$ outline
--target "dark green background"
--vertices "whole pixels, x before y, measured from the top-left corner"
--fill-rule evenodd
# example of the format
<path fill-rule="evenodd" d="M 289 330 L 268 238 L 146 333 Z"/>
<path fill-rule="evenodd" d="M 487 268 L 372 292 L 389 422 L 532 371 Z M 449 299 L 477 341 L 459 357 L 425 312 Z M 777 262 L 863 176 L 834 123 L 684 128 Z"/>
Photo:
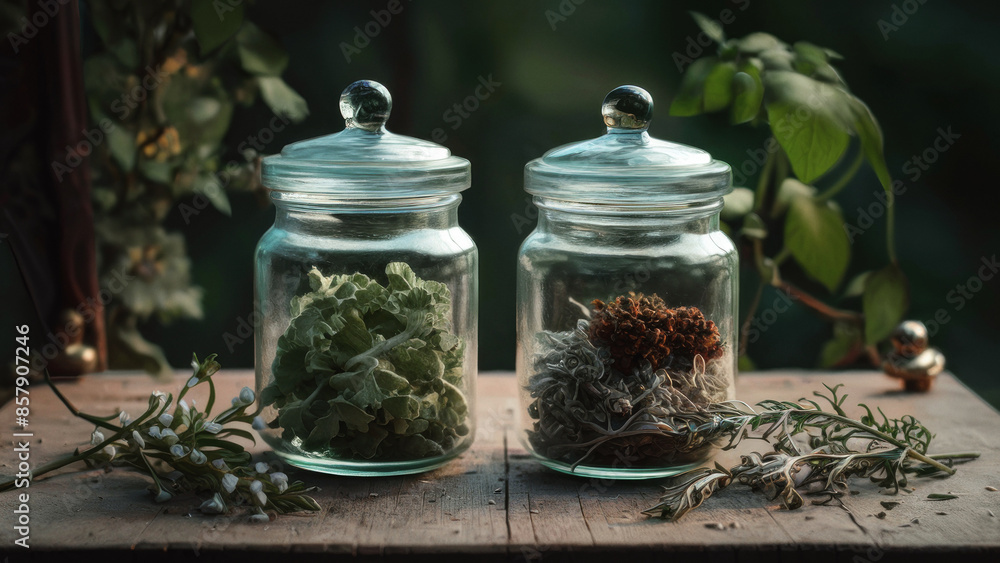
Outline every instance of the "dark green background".
<path fill-rule="evenodd" d="M 288 143 L 342 129 L 337 102 L 342 88 L 361 77 L 383 82 L 394 95 L 394 110 L 388 126 L 394 132 L 430 139 L 433 129 L 444 128 L 448 148 L 473 163 L 473 187 L 466 193 L 460 218 L 481 251 L 480 369 L 512 369 L 514 358 L 514 266 L 517 247 L 532 225 L 532 208 L 522 189 L 523 165 L 552 147 L 602 134 L 599 106 L 606 92 L 621 84 L 636 84 L 648 89 L 658 103 L 651 135 L 701 147 L 737 167 L 748 159 L 747 152 L 763 145 L 764 129 L 729 125 L 724 114 L 687 118 L 670 118 L 666 112 L 680 75 L 671 54 L 684 51 L 698 31 L 686 11 L 693 8 L 715 18 L 729 6 L 737 19 L 724 28 L 729 37 L 765 30 L 787 41 L 805 40 L 837 50 L 846 59 L 837 64 L 855 94 L 868 103 L 884 128 L 888 169 L 909 188 L 897 201 L 900 260 L 912 283 L 911 318 L 929 319 L 941 308 L 952 318 L 931 341 L 946 352 L 949 368 L 994 404 L 1000 404 L 1000 389 L 991 355 L 998 341 L 998 279 L 991 281 L 960 309 L 947 296 L 956 285 L 976 275 L 982 257 L 991 257 L 1000 250 L 1000 233 L 995 229 L 998 67 L 998 9 L 938 0 L 835 2 L 801 1 L 624 2 L 596 1 L 408 2 L 348 64 L 339 44 L 354 42 L 355 26 L 364 27 L 388 2 L 311 2 L 287 0 L 252 4 L 247 16 L 282 40 L 292 58 L 284 78 L 309 101 L 311 117 L 280 132 L 263 152 L 272 154 Z M 185 225 L 176 211 L 167 226 L 185 232 L 194 266 L 194 282 L 205 289 L 205 319 L 147 326 L 149 337 L 163 346 L 174 365 L 187 365 L 191 352 L 218 352 L 225 367 L 253 366 L 252 340 L 228 350 L 224 340 L 252 310 L 252 254 L 257 240 L 272 221 L 274 211 L 245 194 L 236 194 L 231 218 L 209 209 Z M 813 367 L 832 328 L 801 307 L 781 315 L 750 354 L 760 367 Z M 880 222 L 854 244 L 854 273 L 884 265 L 884 224 Z M 455 131 L 443 112 L 473 93 L 482 75 L 502 84 Z M 961 137 L 915 182 L 903 163 L 931 146 L 942 127 Z M 866 168 L 840 198 L 849 221 L 857 218 L 857 207 L 872 204 L 879 185 Z M 263 106 L 237 114 L 229 139 L 230 150 L 266 126 L 272 115 Z M 894 7 L 913 11 L 904 24 L 884 38 L 878 20 L 892 22 Z M 553 29 L 545 12 L 558 10 L 571 13 Z"/>

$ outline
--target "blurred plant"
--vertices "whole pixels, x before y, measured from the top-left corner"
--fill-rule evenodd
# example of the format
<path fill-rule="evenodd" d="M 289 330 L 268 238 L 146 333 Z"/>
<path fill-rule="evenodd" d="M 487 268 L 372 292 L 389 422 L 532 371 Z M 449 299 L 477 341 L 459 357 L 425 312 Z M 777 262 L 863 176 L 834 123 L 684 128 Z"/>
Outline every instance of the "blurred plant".
<path fill-rule="evenodd" d="M 846 494 L 850 477 L 863 477 L 895 493 L 907 485 L 907 473 L 921 477 L 953 475 L 955 471 L 952 464 L 977 459 L 980 453 L 927 454 L 933 434 L 911 415 L 891 420 L 879 410 L 880 420 L 867 405 L 861 404 L 866 413 L 858 420 L 848 417 L 842 406 L 847 396 L 838 394 L 840 386 L 824 386 L 829 394 L 813 393 L 831 409 L 825 411 L 819 402 L 804 398 L 798 403 L 769 400 L 759 403 L 760 413 L 737 401 L 714 404 L 704 412 L 692 416 L 694 422 L 711 420 L 716 429 L 710 433 L 714 439 L 730 439 L 723 449 L 735 448 L 746 438 L 763 439 L 773 447 L 773 451 L 764 455 L 754 452 L 743 456 L 740 464 L 728 470 L 717 463 L 715 469 L 701 468 L 678 475 L 671 487 L 666 487 L 659 503 L 643 512 L 648 515 L 674 521 L 700 505 L 714 493 L 733 484 L 743 484 L 773 500 L 779 499 L 786 509 L 796 509 L 802 507 L 804 494 L 826 497 L 813 504 L 825 504 Z"/>
<path fill-rule="evenodd" d="M 822 350 L 820 362 L 824 367 L 851 363 L 866 353 L 873 363 L 878 363 L 877 344 L 887 337 L 909 308 L 908 282 L 897 261 L 894 237 L 894 192 L 883 154 L 883 140 L 880 127 L 868 107 L 851 92 L 831 62 L 842 58 L 836 52 L 803 41 L 789 45 L 766 33 L 753 33 L 740 39 L 726 39 L 720 24 L 698 13 L 691 13 L 701 29 L 719 45 L 718 55 L 695 60 L 685 72 L 677 96 L 670 107 L 671 115 L 686 116 L 729 109 L 732 124 L 767 125 L 771 135 L 760 152 L 767 152 L 755 191 L 739 186 L 727 197 L 722 219 L 735 226 L 727 227 L 751 256 L 760 281 L 741 329 L 741 366 L 752 367 L 745 349 L 755 328 L 751 325 L 767 284 L 778 288 L 834 323 L 833 338 Z M 793 258 L 805 275 L 804 283 L 836 295 L 850 264 L 852 234 L 834 197 L 847 187 L 865 160 L 872 167 L 885 192 L 888 266 L 856 276 L 841 293 L 841 299 L 861 297 L 861 312 L 833 307 L 785 279 L 788 259 Z M 849 149 L 851 135 L 859 139 L 855 155 L 845 164 L 840 162 Z M 830 182 L 825 179 L 835 169 L 840 175 Z"/>
<path fill-rule="evenodd" d="M 252 149 L 222 166 L 222 140 L 230 126 L 235 105 L 250 106 L 258 95 L 281 118 L 298 122 L 308 114 L 307 103 L 280 78 L 289 58 L 276 41 L 244 18 L 244 3 L 217 3 L 209 0 L 89 0 L 86 9 L 99 42 L 84 61 L 84 81 L 90 116 L 90 151 L 101 286 L 120 287 L 113 277 L 125 273 L 131 281 L 118 291 L 108 308 L 108 341 L 112 368 L 142 367 L 153 373 L 171 373 L 160 348 L 146 341 L 138 330 L 139 323 L 155 315 L 164 322 L 179 317 L 200 318 L 202 291 L 191 284 L 183 234 L 166 231 L 161 224 L 179 201 L 202 196 L 224 215 L 231 212 L 225 189 L 254 191 L 259 187 L 256 172 L 257 155 Z M 53 163 L 56 174 L 64 163 Z M 74 165 L 69 154 L 65 165 Z"/>
<path fill-rule="evenodd" d="M 254 392 L 245 386 L 232 401 L 232 405 L 214 417 L 210 415 L 217 395 L 211 378 L 221 367 L 212 354 L 202 362 L 195 355 L 192 362 L 194 372 L 174 401 L 173 395 L 157 391 L 150 395 L 147 410 L 133 420 L 126 412 L 100 417 L 79 412 L 52 386 L 53 390 L 75 416 L 97 425 L 91 437 L 91 447 L 32 470 L 33 479 L 70 464 L 82 461 L 91 467 L 112 464 L 129 466 L 150 476 L 154 482 L 151 491 L 156 502 L 165 502 L 178 493 L 208 493 L 212 496 L 200 505 L 200 511 L 210 514 L 227 513 L 231 507 L 245 504 L 253 508 L 252 521 L 269 521 L 268 510 L 278 513 L 320 510 L 319 504 L 307 494 L 316 488 L 308 488 L 300 482 L 289 483 L 287 474 L 271 471 L 268 463 L 253 463 L 250 454 L 231 438 L 255 439 L 249 430 L 233 427 L 234 424 L 261 425 L 247 410 L 255 400 Z M 183 399 L 190 389 L 208 383 L 209 395 L 204 411 L 199 411 L 192 400 L 189 404 Z M 15 488 L 16 478 L 0 482 L 0 492 Z"/>

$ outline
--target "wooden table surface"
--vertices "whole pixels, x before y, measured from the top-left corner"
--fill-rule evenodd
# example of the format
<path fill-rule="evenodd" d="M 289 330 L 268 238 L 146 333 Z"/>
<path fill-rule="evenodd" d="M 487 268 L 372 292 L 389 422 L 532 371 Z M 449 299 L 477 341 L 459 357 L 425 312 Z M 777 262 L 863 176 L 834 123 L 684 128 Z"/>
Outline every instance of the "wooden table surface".
<path fill-rule="evenodd" d="M 334 477 L 288 468 L 289 477 L 322 487 L 315 497 L 323 509 L 319 514 L 284 515 L 267 524 L 249 524 L 245 512 L 232 516 L 209 516 L 198 513 L 199 497 L 184 496 L 156 505 L 146 491 L 149 479 L 128 469 L 88 470 L 76 465 L 30 485 L 30 550 L 13 546 L 16 493 L 0 494 L 0 545 L 12 562 L 61 558 L 69 552 L 109 556 L 108 561 L 173 559 L 183 555 L 208 555 L 214 560 L 252 561 L 254 556 L 294 556 L 295 560 L 467 560 L 471 554 L 478 560 L 608 560 L 608 555 L 655 561 L 691 554 L 704 561 L 789 560 L 873 562 L 962 556 L 962 562 L 1000 556 L 1000 494 L 986 489 L 1000 486 L 1000 414 L 949 375 L 940 376 L 931 394 L 903 394 L 892 380 L 875 373 L 767 372 L 740 376 L 737 396 L 750 403 L 766 398 L 795 400 L 826 384 L 845 383 L 849 406 L 861 402 L 880 405 L 889 417 L 912 413 L 937 434 L 931 452 L 977 450 L 983 455 L 946 479 L 911 479 L 913 491 L 888 497 L 870 482 L 855 480 L 843 506 L 806 506 L 793 512 L 739 487 L 723 491 L 675 524 L 646 518 L 640 512 L 654 503 L 660 489 L 658 481 L 607 481 L 568 476 L 548 470 L 532 460 L 518 442 L 514 421 L 518 409 L 513 375 L 506 373 L 487 373 L 478 379 L 478 431 L 474 447 L 447 466 L 419 476 L 373 478 Z M 70 414 L 41 382 L 31 386 L 31 464 L 36 467 L 88 443 L 92 428 Z M 93 375 L 60 387 L 84 412 L 113 414 L 118 408 L 140 413 L 152 389 L 177 389 L 188 375 L 181 373 L 173 384 L 157 382 L 142 374 Z M 15 474 L 14 405 L 0 409 L 0 426 L 6 434 L 0 449 L 0 474 Z M 254 381 L 250 371 L 227 371 L 216 375 L 222 401 Z M 736 452 L 724 452 L 717 458 L 728 467 L 744 449 L 765 446 L 750 440 Z M 959 498 L 944 501 L 926 500 L 930 493 L 952 493 Z M 902 501 L 898 507 L 887 511 L 879 502 Z M 268 460 L 265 446 L 253 449 Z"/>

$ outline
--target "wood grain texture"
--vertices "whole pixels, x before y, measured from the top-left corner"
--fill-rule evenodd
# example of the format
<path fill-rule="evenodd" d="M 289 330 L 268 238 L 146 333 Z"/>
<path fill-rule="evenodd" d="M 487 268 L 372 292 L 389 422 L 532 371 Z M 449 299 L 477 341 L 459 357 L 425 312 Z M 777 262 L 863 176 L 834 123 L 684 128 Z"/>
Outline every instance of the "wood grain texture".
<path fill-rule="evenodd" d="M 119 560 L 165 561 L 184 554 L 209 555 L 216 561 L 246 561 L 249 554 L 294 555 L 296 560 L 469 560 L 569 561 L 654 560 L 689 554 L 703 561 L 794 560 L 872 562 L 921 559 L 950 554 L 967 560 L 1000 556 L 1000 493 L 986 490 L 988 486 L 1000 488 L 1000 415 L 951 376 L 942 375 L 931 393 L 917 396 L 898 392 L 894 382 L 877 373 L 825 373 L 788 371 L 743 375 L 738 384 L 738 396 L 750 403 L 766 398 L 796 400 L 827 384 L 844 383 L 850 405 L 863 402 L 880 405 L 888 416 L 912 414 L 937 433 L 933 452 L 980 450 L 983 458 L 961 466 L 953 478 L 911 480 L 912 491 L 889 497 L 869 482 L 855 481 L 842 506 L 806 506 L 796 511 L 781 510 L 776 504 L 742 489 L 725 490 L 675 524 L 645 518 L 640 511 L 654 503 L 660 489 L 657 481 L 614 481 L 566 476 L 547 469 L 532 460 L 518 440 L 516 385 L 511 373 L 479 376 L 477 440 L 471 449 L 449 465 L 422 475 L 378 478 L 335 477 L 284 467 L 289 476 L 322 487 L 315 496 L 323 511 L 317 514 L 285 515 L 263 526 L 249 523 L 244 513 L 210 517 L 196 512 L 201 499 L 188 495 L 158 506 L 149 498 L 147 478 L 125 469 L 106 471 L 67 467 L 30 485 L 31 550 L 12 547 L 16 494 L 0 494 L 0 547 L 13 561 L 64 559 L 67 553 L 105 554 Z M 38 466 L 88 442 L 91 428 L 71 416 L 48 389 L 37 383 L 31 389 L 31 465 Z M 138 374 L 105 374 L 62 385 L 63 392 L 82 409 L 95 414 L 142 410 L 152 389 L 169 387 Z M 15 473 L 13 404 L 0 408 L 0 474 Z M 222 401 L 254 382 L 251 372 L 227 371 L 215 376 Z M 721 452 L 716 458 L 727 466 L 738 460 L 738 452 Z M 272 463 L 281 463 L 260 444 L 251 450 Z M 959 498 L 945 501 L 927 500 L 930 493 L 953 493 Z M 879 503 L 888 499 L 902 503 L 888 511 Z M 183 374 L 170 387 L 182 385 Z"/>

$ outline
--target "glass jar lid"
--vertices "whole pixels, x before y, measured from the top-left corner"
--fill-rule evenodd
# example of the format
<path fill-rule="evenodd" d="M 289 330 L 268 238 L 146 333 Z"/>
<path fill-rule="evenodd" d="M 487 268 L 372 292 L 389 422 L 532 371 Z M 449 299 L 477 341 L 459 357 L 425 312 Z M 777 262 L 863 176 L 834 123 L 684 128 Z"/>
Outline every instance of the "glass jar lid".
<path fill-rule="evenodd" d="M 449 149 L 432 142 L 388 132 L 385 125 L 391 111 L 392 99 L 388 90 L 378 82 L 362 80 L 349 85 L 340 96 L 340 110 L 345 120 L 345 129 L 337 133 L 289 144 L 279 154 L 263 158 L 261 176 L 263 185 L 273 192 L 303 193 L 354 199 L 387 199 L 441 196 L 462 191 L 471 185 L 470 161 L 452 155 Z"/>
<path fill-rule="evenodd" d="M 603 101 L 602 112 L 607 133 L 594 139 L 565 145 L 553 149 L 525 166 L 525 190 L 534 195 L 581 203 L 632 205 L 687 205 L 721 197 L 732 190 L 730 165 L 714 160 L 708 152 L 685 145 L 652 138 L 647 131 L 652 117 L 653 101 L 648 92 L 639 87 L 627 85 L 612 90 Z"/>

